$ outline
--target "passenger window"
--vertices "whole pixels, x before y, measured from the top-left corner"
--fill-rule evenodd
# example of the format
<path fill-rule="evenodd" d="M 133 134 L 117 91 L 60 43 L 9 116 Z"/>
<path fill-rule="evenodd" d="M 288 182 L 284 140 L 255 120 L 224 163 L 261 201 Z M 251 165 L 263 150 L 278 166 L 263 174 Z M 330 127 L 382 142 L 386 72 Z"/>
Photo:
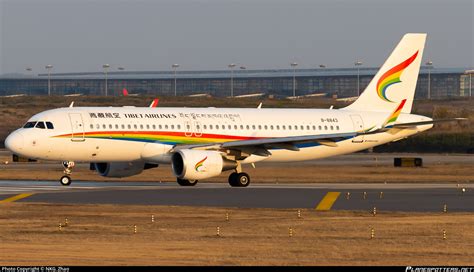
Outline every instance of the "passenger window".
<path fill-rule="evenodd" d="M 115 124 L 115 129 L 119 129 L 119 125 L 117 124 Z"/>
<path fill-rule="evenodd" d="M 112 124 L 109 124 L 109 129 L 112 129 L 113 128 Z"/>
<path fill-rule="evenodd" d="M 180 129 L 181 129 L 180 125 L 177 125 L 177 128 Z"/>
<path fill-rule="evenodd" d="M 160 123 L 159 127 L 160 131 L 162 129 L 162 125 Z M 189 130 L 189 126 L 188 124 L 188 128 Z"/>
<path fill-rule="evenodd" d="M 209 127 L 212 131 L 213 128 L 213 125 L 211 125 L 213 124 L 209 125 Z"/>
<path fill-rule="evenodd" d="M 258 129 L 261 130 L 262 128 L 262 126 L 260 125 L 258 125 Z"/>
<path fill-rule="evenodd" d="M 298 128 L 297 124 L 296 126 L 295 124 L 294 129 L 297 130 Z"/>
<path fill-rule="evenodd" d="M 200 125 L 196 125 L 196 129 L 200 130 L 198 129 L 200 129 Z"/>
<path fill-rule="evenodd" d="M 216 129 L 219 129 L 219 125 L 216 125 Z"/>
<path fill-rule="evenodd" d="M 318 127 L 319 130 L 322 130 L 322 128 L 320 124 Z"/>
<path fill-rule="evenodd" d="M 165 128 L 166 129 L 168 129 L 168 125 L 166 123 Z"/>
<path fill-rule="evenodd" d="M 156 128 L 155 124 L 153 124 L 152 127 L 153 130 L 157 129 Z"/>
<path fill-rule="evenodd" d="M 94 124 L 90 124 L 90 127 L 92 130 L 94 126 L 92 125 Z"/>
<path fill-rule="evenodd" d="M 277 130 L 280 130 L 280 128 L 278 124 L 276 127 Z"/>
<path fill-rule="evenodd" d="M 238 127 L 236 126 L 238 125 L 234 125 L 234 128 L 236 131 Z"/>
<path fill-rule="evenodd" d="M 306 127 L 307 130 L 310 130 L 310 126 L 308 124 Z"/>
<path fill-rule="evenodd" d="M 336 129 L 339 130 L 339 126 L 336 126 Z"/>
<path fill-rule="evenodd" d="M 267 125 L 264 125 L 264 129 L 267 130 Z"/>
<path fill-rule="evenodd" d="M 147 131 L 149 128 L 150 130 L 150 127 L 148 123 L 146 126 Z"/>
<path fill-rule="evenodd" d="M 304 126 L 302 124 L 300 127 L 301 130 L 304 130 Z"/>
<path fill-rule="evenodd" d="M 314 124 L 312 127 L 313 130 L 316 130 L 316 126 Z"/>
<path fill-rule="evenodd" d="M 283 130 L 286 130 L 286 126 L 284 124 L 282 127 Z"/>
<path fill-rule="evenodd" d="M 131 129 L 131 125 L 129 123 L 128 125 L 128 129 Z"/>
<path fill-rule="evenodd" d="M 138 128 L 137 124 L 134 124 L 134 129 L 137 129 Z"/>
<path fill-rule="evenodd" d="M 204 130 L 207 130 L 207 125 L 203 125 Z"/>
<path fill-rule="evenodd" d="M 231 130 L 231 125 L 228 125 L 228 129 Z"/>
<path fill-rule="evenodd" d="M 270 129 L 273 130 L 273 125 L 272 126 L 271 124 Z"/>
<path fill-rule="evenodd" d="M 121 126 L 122 129 L 125 129 L 125 125 L 123 123 Z"/>
<path fill-rule="evenodd" d="M 45 127 L 44 122 L 40 121 L 38 123 L 37 121 L 35 128 L 45 129 Z"/>
<path fill-rule="evenodd" d="M 28 122 L 22 127 L 25 128 L 31 128 L 35 127 L 36 123 L 37 122 Z"/>
<path fill-rule="evenodd" d="M 324 126 L 324 129 L 327 130 L 329 128 L 326 126 Z"/>
<path fill-rule="evenodd" d="M 291 130 L 292 128 L 292 126 L 290 124 L 288 127 L 288 130 Z"/>
<path fill-rule="evenodd" d="M 103 129 L 106 129 L 106 125 L 104 123 L 102 126 Z"/>
<path fill-rule="evenodd" d="M 96 124 L 96 129 L 100 129 L 100 124 Z"/>
<path fill-rule="evenodd" d="M 248 125 L 246 125 L 246 129 L 249 130 L 250 128 L 250 126 Z"/>
<path fill-rule="evenodd" d="M 331 124 L 330 129 L 333 130 L 333 126 Z"/>
<path fill-rule="evenodd" d="M 141 125 L 140 123 L 140 129 L 143 129 L 144 128 L 142 123 Z"/>
<path fill-rule="evenodd" d="M 256 126 L 254 125 L 252 125 L 252 129 L 255 130 L 256 128 Z"/>

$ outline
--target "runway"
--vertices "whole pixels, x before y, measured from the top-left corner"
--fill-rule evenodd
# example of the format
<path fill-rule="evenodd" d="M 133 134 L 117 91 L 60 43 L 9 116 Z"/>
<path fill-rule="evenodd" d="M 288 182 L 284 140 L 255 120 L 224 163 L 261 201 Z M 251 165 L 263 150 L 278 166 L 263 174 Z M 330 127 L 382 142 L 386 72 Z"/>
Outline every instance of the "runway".
<path fill-rule="evenodd" d="M 11 202 L 33 202 L 71 204 L 107 204 L 158 205 L 231 207 L 250 208 L 306 208 L 320 210 L 372 210 L 375 206 L 378 212 L 393 211 L 441 212 L 446 204 L 448 211 L 457 211 L 470 212 L 474 211 L 474 186 L 470 184 L 457 186 L 452 184 L 337 184 L 253 184 L 246 188 L 232 188 L 223 183 L 201 183 L 193 187 L 181 187 L 173 183 L 133 182 L 91 182 L 83 181 L 73 183 L 70 187 L 60 186 L 58 182 L 48 181 L 0 181 L 0 203 Z"/>

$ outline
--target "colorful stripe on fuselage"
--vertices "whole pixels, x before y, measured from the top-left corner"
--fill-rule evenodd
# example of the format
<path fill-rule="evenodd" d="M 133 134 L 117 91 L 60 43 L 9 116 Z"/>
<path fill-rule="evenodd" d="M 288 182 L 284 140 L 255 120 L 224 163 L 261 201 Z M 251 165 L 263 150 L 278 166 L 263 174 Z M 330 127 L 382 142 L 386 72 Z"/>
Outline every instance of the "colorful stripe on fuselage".
<path fill-rule="evenodd" d="M 224 143 L 222 142 L 249 140 L 263 139 L 268 137 L 253 137 L 239 136 L 215 134 L 208 134 L 204 133 L 198 137 L 194 135 L 190 136 L 186 136 L 184 132 L 171 132 L 137 131 L 133 132 L 127 131 L 105 131 L 103 132 L 88 132 L 84 133 L 84 138 L 87 139 L 121 140 L 126 141 L 132 141 L 143 142 L 158 143 L 170 145 L 191 144 Z M 321 145 L 317 142 L 309 142 L 305 143 L 295 144 L 299 148 L 312 147 Z M 62 135 L 54 136 L 54 138 L 72 138 L 73 134 L 64 134 Z M 353 138 L 351 137 L 347 137 L 345 138 L 341 138 L 341 141 Z M 79 133 L 74 136 L 78 138 Z"/>
<path fill-rule="evenodd" d="M 387 98 L 386 93 L 388 87 L 394 84 L 399 83 L 401 82 L 400 77 L 404 70 L 406 68 L 415 60 L 418 54 L 418 50 L 416 53 L 412 55 L 412 56 L 401 63 L 395 66 L 383 74 L 380 78 L 377 83 L 377 87 L 376 88 L 378 96 L 383 100 L 384 100 L 388 102 L 394 102 Z"/>
<path fill-rule="evenodd" d="M 145 142 L 158 142 L 171 145 L 182 144 L 200 144 L 232 141 L 241 140 L 246 140 L 259 139 L 259 137 L 246 137 L 215 134 L 201 134 L 201 136 L 188 136 L 183 132 L 166 132 L 144 131 L 137 131 L 133 132 L 127 131 L 106 131 L 102 132 L 88 132 L 84 133 L 84 138 L 104 139 L 115 140 L 121 140 Z M 73 134 L 62 134 L 54 137 L 65 138 L 71 138 Z M 80 134 L 76 134 L 77 137 Z"/>

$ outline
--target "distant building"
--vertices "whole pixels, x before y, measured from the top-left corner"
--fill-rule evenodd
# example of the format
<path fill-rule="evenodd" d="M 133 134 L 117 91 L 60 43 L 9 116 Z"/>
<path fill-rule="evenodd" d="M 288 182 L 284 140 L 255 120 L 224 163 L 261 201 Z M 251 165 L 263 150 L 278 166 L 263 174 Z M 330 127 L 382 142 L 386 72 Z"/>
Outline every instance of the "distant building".
<path fill-rule="evenodd" d="M 330 97 L 350 97 L 357 96 L 357 69 L 353 68 L 332 69 L 327 68 L 319 69 L 297 69 L 295 74 L 296 84 L 296 95 L 301 96 L 316 93 L 325 93 Z M 150 95 L 174 95 L 174 75 L 172 71 L 119 71 L 108 73 L 108 94 L 117 96 L 122 94 L 122 89 L 125 88 L 131 92 Z M 293 69 L 276 69 L 274 70 L 234 70 L 233 75 L 233 87 L 235 96 L 249 94 L 261 93 L 285 96 L 293 96 Z M 205 93 L 215 96 L 230 96 L 231 71 L 177 71 L 177 95 L 188 95 Z M 94 73 L 59 73 L 51 74 L 51 94 L 56 95 L 82 94 L 87 95 L 103 95 L 105 91 L 105 78 L 102 72 Z M 470 84 L 469 75 L 464 74 L 465 68 L 431 68 L 430 73 L 431 82 L 430 86 L 432 98 L 469 96 Z M 26 94 L 31 95 L 46 95 L 48 90 L 48 74 L 40 74 L 36 76 L 20 76 L 0 77 L 0 95 Z M 418 81 L 416 93 L 417 98 L 427 97 L 428 89 L 428 69 L 422 67 Z M 360 84 L 360 91 L 363 91 L 379 68 L 360 68 L 359 76 Z"/>

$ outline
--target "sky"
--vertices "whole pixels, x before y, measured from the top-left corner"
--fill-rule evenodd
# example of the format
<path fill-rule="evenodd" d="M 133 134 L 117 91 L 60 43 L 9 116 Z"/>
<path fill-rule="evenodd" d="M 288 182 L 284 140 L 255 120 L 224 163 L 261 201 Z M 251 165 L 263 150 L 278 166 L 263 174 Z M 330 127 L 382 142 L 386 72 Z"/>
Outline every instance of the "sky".
<path fill-rule="evenodd" d="M 364 67 L 379 67 L 404 34 L 410 32 L 425 32 L 429 34 L 423 60 L 432 60 L 434 67 L 455 67 L 472 68 L 474 64 L 474 0 L 400 0 L 396 1 L 380 0 L 161 0 L 0 0 L 0 74 L 15 73 L 28 73 L 24 68 L 31 67 L 34 74 L 45 72 L 45 64 L 54 65 L 53 72 L 93 72 L 102 71 L 102 64 L 111 64 L 110 72 L 122 67 L 129 71 L 152 70 L 171 70 L 171 64 L 180 63 L 179 70 L 225 70 L 231 62 L 252 69 L 273 69 L 290 68 L 290 62 L 298 62 L 298 68 L 317 68 L 321 63 L 330 68 L 353 67 L 356 60 L 361 60 Z"/>

